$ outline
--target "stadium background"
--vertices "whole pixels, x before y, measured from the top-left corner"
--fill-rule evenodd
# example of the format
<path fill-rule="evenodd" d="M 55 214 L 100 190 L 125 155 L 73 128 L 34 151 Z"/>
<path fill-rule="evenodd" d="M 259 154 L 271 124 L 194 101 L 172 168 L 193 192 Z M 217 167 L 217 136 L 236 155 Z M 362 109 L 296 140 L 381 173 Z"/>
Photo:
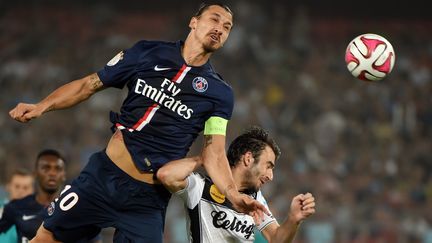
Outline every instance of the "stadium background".
<path fill-rule="evenodd" d="M 303 224 L 295 242 L 313 243 L 340 242 L 432 242 L 432 73 L 432 18 L 424 1 L 395 2 L 355 1 L 241 1 L 229 2 L 235 14 L 235 26 L 229 40 L 221 52 L 214 55 L 212 63 L 235 90 L 236 100 L 234 115 L 228 130 L 228 143 L 248 125 L 257 124 L 269 130 L 279 143 L 283 152 L 275 171 L 275 181 L 263 188 L 272 210 L 280 222 L 285 218 L 291 198 L 297 193 L 309 191 L 315 194 L 317 202 L 317 213 Z M 49 147 L 59 149 L 67 156 L 68 178 L 74 178 L 92 153 L 103 148 L 110 136 L 108 116 L 109 110 L 118 110 L 125 93 L 117 90 L 105 90 L 86 102 L 72 109 L 47 114 L 41 119 L 23 125 L 11 120 L 6 113 L 19 101 L 36 102 L 61 84 L 98 70 L 119 51 L 142 39 L 160 39 L 171 40 L 184 39 L 188 31 L 187 24 L 200 1 L 81 1 L 0 1 L 0 127 L 0 183 L 4 184 L 9 173 L 18 167 L 33 168 L 35 154 L 41 149 Z M 396 65 L 390 76 L 380 83 L 365 83 L 352 78 L 344 65 L 344 51 L 349 41 L 357 35 L 367 32 L 381 34 L 391 42 L 396 52 Z M 185 242 L 184 220 L 179 201 L 173 200 L 167 216 L 166 242 Z M 201 141 L 199 140 L 190 153 L 198 153 Z M 107 242 L 111 232 L 106 230 Z"/>

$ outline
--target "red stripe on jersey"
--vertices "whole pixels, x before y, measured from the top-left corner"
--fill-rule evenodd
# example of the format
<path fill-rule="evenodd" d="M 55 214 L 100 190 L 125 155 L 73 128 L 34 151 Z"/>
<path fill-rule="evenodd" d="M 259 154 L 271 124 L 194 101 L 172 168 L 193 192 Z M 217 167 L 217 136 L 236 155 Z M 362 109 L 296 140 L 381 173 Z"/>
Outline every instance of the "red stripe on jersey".
<path fill-rule="evenodd" d="M 177 82 L 177 81 L 181 76 L 184 71 L 187 67 L 186 63 L 185 65 L 184 63 L 183 65 L 176 75 L 172 80 L 172 82 Z"/>
<path fill-rule="evenodd" d="M 134 130 L 141 130 L 145 125 L 149 123 L 154 114 L 159 107 L 157 103 L 156 103 L 149 107 L 143 116 L 132 128 Z M 192 67 L 188 67 L 185 63 L 181 68 L 172 80 L 172 82 L 176 83 L 180 83 L 183 80 L 187 73 L 191 68 Z"/>
<path fill-rule="evenodd" d="M 154 109 L 159 105 L 156 103 L 154 104 L 147 109 L 147 110 L 143 116 L 132 128 L 135 130 L 139 127 L 141 123 L 146 122 L 146 120 L 153 109 Z"/>

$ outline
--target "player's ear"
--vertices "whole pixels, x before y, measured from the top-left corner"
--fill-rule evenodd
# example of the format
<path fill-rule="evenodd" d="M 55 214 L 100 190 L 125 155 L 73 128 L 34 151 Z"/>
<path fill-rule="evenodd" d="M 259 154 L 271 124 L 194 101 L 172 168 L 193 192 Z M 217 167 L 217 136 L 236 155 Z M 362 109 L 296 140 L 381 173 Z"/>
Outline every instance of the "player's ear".
<path fill-rule="evenodd" d="M 191 29 L 192 30 L 194 30 L 196 28 L 197 22 L 197 17 L 192 17 L 190 21 L 189 26 Z"/>
<path fill-rule="evenodd" d="M 247 167 L 251 164 L 253 163 L 254 159 L 252 153 L 249 151 L 245 153 L 243 157 L 243 162 L 246 167 Z"/>
<path fill-rule="evenodd" d="M 64 170 L 61 176 L 61 182 L 64 183 L 66 182 L 66 173 Z"/>

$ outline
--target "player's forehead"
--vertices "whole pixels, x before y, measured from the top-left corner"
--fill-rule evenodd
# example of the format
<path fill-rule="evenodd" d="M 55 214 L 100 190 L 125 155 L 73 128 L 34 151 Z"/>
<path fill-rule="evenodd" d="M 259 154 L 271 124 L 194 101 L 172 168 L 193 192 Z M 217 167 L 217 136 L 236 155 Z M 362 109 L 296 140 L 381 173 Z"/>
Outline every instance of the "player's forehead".
<path fill-rule="evenodd" d="M 275 161 L 276 157 L 274 152 L 271 148 L 270 146 L 266 145 L 266 146 L 261 153 L 260 157 L 259 158 L 260 163 L 270 164 L 274 166 L 275 166 Z"/>
<path fill-rule="evenodd" d="M 24 184 L 30 181 L 32 181 L 33 177 L 30 175 L 26 175 L 16 174 L 12 176 L 11 180 L 11 184 Z"/>
<path fill-rule="evenodd" d="M 48 166 L 59 167 L 64 168 L 64 161 L 60 158 L 58 156 L 52 155 L 43 155 L 45 156 L 41 156 L 38 161 L 38 167 L 43 167 Z"/>
<path fill-rule="evenodd" d="M 231 13 L 229 12 L 224 8 L 218 5 L 211 5 L 202 12 L 201 16 L 207 15 L 208 16 L 215 16 L 220 18 L 225 22 L 227 22 L 232 25 L 233 23 L 233 17 Z"/>

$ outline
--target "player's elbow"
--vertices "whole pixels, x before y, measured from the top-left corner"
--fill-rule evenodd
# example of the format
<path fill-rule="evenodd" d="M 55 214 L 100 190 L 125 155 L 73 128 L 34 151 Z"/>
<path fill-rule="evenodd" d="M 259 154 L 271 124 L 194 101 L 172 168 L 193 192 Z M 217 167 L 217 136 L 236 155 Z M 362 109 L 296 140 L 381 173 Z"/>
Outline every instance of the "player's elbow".
<path fill-rule="evenodd" d="M 177 185 L 178 184 L 178 180 L 174 173 L 174 171 L 168 166 L 164 166 L 166 167 L 162 167 L 157 171 L 156 176 L 157 178 L 164 186 L 169 187 L 173 187 Z"/>
<path fill-rule="evenodd" d="M 171 170 L 170 169 L 166 169 L 163 167 L 157 171 L 156 176 L 157 178 L 161 183 L 163 185 L 172 193 L 174 193 L 184 188 L 184 180 L 182 181 L 179 180 L 173 175 Z"/>
<path fill-rule="evenodd" d="M 169 169 L 164 168 L 166 167 L 162 167 L 157 171 L 156 176 L 159 181 L 166 186 L 168 186 L 172 184 L 173 182 L 171 174 Z"/>

